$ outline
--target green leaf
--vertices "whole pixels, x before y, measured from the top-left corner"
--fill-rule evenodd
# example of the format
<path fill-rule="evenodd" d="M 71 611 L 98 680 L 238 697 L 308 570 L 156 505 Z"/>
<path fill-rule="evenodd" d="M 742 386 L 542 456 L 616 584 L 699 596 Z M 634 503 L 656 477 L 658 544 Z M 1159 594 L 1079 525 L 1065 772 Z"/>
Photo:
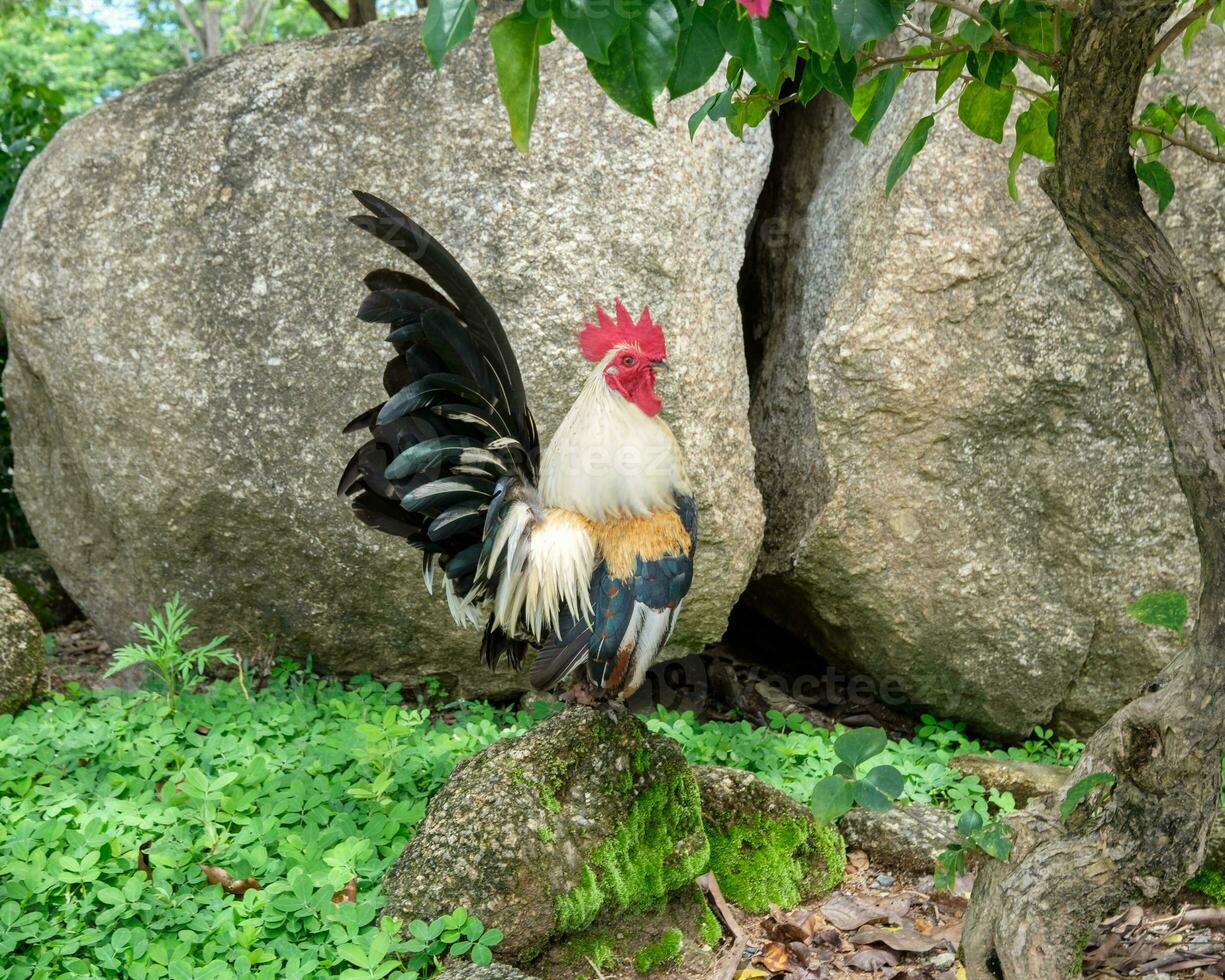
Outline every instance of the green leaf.
<path fill-rule="evenodd" d="M 784 75 L 785 59 L 793 44 L 793 37 L 780 4 L 773 4 L 768 17 L 751 17 L 746 15 L 739 4 L 729 2 L 724 5 L 719 16 L 719 36 L 727 51 L 742 61 L 746 69 L 755 81 L 771 92 L 777 92 Z"/>
<path fill-rule="evenodd" d="M 552 17 L 566 37 L 581 51 L 588 60 L 603 64 L 609 63 L 611 43 L 629 27 L 628 14 L 632 13 L 634 8 L 612 0 L 552 0 Z"/>
<path fill-rule="evenodd" d="M 476 0 L 432 0 L 427 9 L 421 31 L 423 43 L 430 61 L 436 69 L 440 69 L 447 53 L 469 36 L 473 27 L 477 8 Z"/>
<path fill-rule="evenodd" d="M 1107 772 L 1100 772 L 1086 776 L 1069 788 L 1060 808 L 1060 817 L 1062 821 L 1066 822 L 1078 805 L 1096 788 L 1102 786 L 1113 786 L 1116 781 L 1115 774 Z"/>
<path fill-rule="evenodd" d="M 743 132 L 745 128 L 752 128 L 759 124 L 768 114 L 770 110 L 769 103 L 762 99 L 736 99 L 733 104 L 732 111 L 726 118 L 726 123 L 729 129 L 738 139 L 743 138 Z"/>
<path fill-rule="evenodd" d="M 839 33 L 841 55 L 848 61 L 865 43 L 889 36 L 900 23 L 904 8 L 887 0 L 833 0 L 833 14 Z"/>
<path fill-rule="evenodd" d="M 925 146 L 930 131 L 934 123 L 934 115 L 925 115 L 915 125 L 902 143 L 891 162 L 886 177 L 886 197 L 890 194 L 897 182 L 908 169 L 914 158 Z"/>
<path fill-rule="evenodd" d="M 957 36 L 967 43 L 976 53 L 985 43 L 993 38 L 994 31 L 990 24 L 981 23 L 966 17 L 958 26 Z"/>
<path fill-rule="evenodd" d="M 1180 591 L 1156 591 L 1147 593 L 1127 605 L 1126 610 L 1132 617 L 1143 624 L 1160 627 L 1176 632 L 1180 632 L 1188 619 L 1188 602 L 1186 594 Z M 1137 172 L 1141 163 L 1137 162 Z"/>
<path fill-rule="evenodd" d="M 487 946 L 478 944 L 472 947 L 470 954 L 470 958 L 473 963 L 482 966 L 489 966 L 493 961 L 493 953 Z"/>
<path fill-rule="evenodd" d="M 508 115 L 512 140 L 525 155 L 529 152 L 530 135 L 536 112 L 539 93 L 539 46 L 552 38 L 548 19 L 537 20 L 526 18 L 518 14 L 511 14 L 497 21 L 490 30 L 490 41 L 493 52 L 499 93 Z"/>
<path fill-rule="evenodd" d="M 976 845 L 991 857 L 997 860 L 1007 860 L 1011 852 L 1012 842 L 1005 834 L 998 822 L 993 824 L 979 834 L 975 839 Z"/>
<path fill-rule="evenodd" d="M 1214 143 L 1218 147 L 1225 143 L 1225 127 L 1222 126 L 1214 112 L 1206 106 L 1192 105 L 1186 108 L 1186 115 L 1190 120 L 1207 129 Z M 1225 9 L 1225 3 L 1221 6 Z"/>
<path fill-rule="evenodd" d="M 837 775 L 830 775 L 818 782 L 813 792 L 810 804 L 819 825 L 829 826 L 850 810 L 854 803 L 853 783 Z"/>
<path fill-rule="evenodd" d="M 823 89 L 827 89 L 840 98 L 850 107 L 854 102 L 854 82 L 857 72 L 855 61 L 844 61 L 835 53 L 825 66 L 813 55 L 804 64 L 799 87 L 799 101 L 805 105 Z"/>
<path fill-rule="evenodd" d="M 1155 192 L 1158 197 L 1158 214 L 1162 213 L 1171 201 L 1175 191 L 1175 187 L 1173 179 L 1167 168 L 1159 160 L 1135 160 L 1135 170 L 1138 178 Z"/>
<path fill-rule="evenodd" d="M 688 130 L 691 140 L 694 138 L 697 130 L 703 121 L 708 117 L 711 110 L 726 93 L 719 93 L 708 97 L 695 112 L 691 114 L 688 120 Z"/>
<path fill-rule="evenodd" d="M 1054 140 L 1049 131 L 1047 116 L 1053 111 L 1050 104 L 1039 100 L 1031 104 L 1029 108 L 1017 117 L 1015 125 L 1015 140 L 1014 149 L 1009 160 L 1008 191 L 1013 200 L 1017 200 L 1019 196 L 1016 183 L 1016 176 L 1024 156 L 1028 154 L 1047 162 L 1054 161 Z"/>
<path fill-rule="evenodd" d="M 937 34 L 942 34 L 947 28 L 951 13 L 951 8 L 947 6 L 936 6 L 932 12 L 929 19 L 929 28 L 932 33 Z"/>
<path fill-rule="evenodd" d="M 686 17 L 679 34 L 676 64 L 668 84 L 668 90 L 671 98 L 678 98 L 703 86 L 719 68 L 725 52 L 719 35 L 718 14 L 714 5 L 688 5 Z"/>
<path fill-rule="evenodd" d="M 983 827 L 983 817 L 976 811 L 972 809 L 964 812 L 960 815 L 957 821 L 956 826 L 958 833 L 967 838 L 971 837 Z"/>
<path fill-rule="evenodd" d="M 874 727 L 852 729 L 835 739 L 834 748 L 836 756 L 849 766 L 854 768 L 883 751 L 887 744 L 887 736 L 883 729 Z"/>
<path fill-rule="evenodd" d="M 1009 114 L 1014 93 L 1011 87 L 1001 90 L 994 89 L 980 81 L 975 80 L 967 85 L 958 102 L 958 116 L 972 132 L 998 143 L 1003 142 L 1003 128 Z"/>
<path fill-rule="evenodd" d="M 892 809 L 893 803 L 890 798 L 869 782 L 860 780 L 853 783 L 853 794 L 855 802 L 866 809 L 878 812 L 884 812 Z"/>
<path fill-rule="evenodd" d="M 617 36 L 609 48 L 609 64 L 604 64 L 588 59 L 589 70 L 600 86 L 621 107 L 655 125 L 652 102 L 662 92 L 675 64 L 679 32 L 679 16 L 672 0 L 643 0 L 627 30 Z"/>
<path fill-rule="evenodd" d="M 797 29 L 801 39 L 807 42 L 811 49 L 823 57 L 831 57 L 839 48 L 839 36 L 838 27 L 834 17 L 832 0 L 802 0 L 794 7 L 797 23 Z"/>
<path fill-rule="evenodd" d="M 884 71 L 876 74 L 865 87 L 874 86 L 869 103 L 849 135 L 867 145 L 876 126 L 884 116 L 901 82 L 903 75 L 902 65 L 896 64 Z M 858 92 L 855 101 L 858 102 Z"/>
<path fill-rule="evenodd" d="M 900 796 L 904 788 L 904 779 L 898 769 L 891 765 L 879 765 L 870 770 L 864 778 L 865 782 L 871 785 L 892 800 Z"/>
<path fill-rule="evenodd" d="M 939 856 L 936 861 L 933 880 L 933 886 L 936 891 L 951 891 L 955 886 L 957 877 L 965 871 L 965 851 L 960 845 L 952 845 Z"/>
<path fill-rule="evenodd" d="M 938 102 L 952 85 L 960 78 L 966 65 L 967 53 L 963 51 L 946 57 L 942 60 L 937 73 L 935 100 Z"/>

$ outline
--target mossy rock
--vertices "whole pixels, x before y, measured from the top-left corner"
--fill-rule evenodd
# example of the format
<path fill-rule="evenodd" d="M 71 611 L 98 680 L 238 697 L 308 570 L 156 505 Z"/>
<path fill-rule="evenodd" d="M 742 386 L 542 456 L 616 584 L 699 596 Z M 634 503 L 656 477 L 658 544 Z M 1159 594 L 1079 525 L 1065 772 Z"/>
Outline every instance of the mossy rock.
<path fill-rule="evenodd" d="M 385 915 L 428 921 L 461 905 L 505 934 L 498 955 L 517 964 L 531 961 L 554 936 L 588 927 L 603 913 L 627 915 L 660 906 L 667 897 L 706 870 L 709 858 L 696 781 L 675 742 L 651 733 L 629 713 L 615 720 L 591 708 L 573 707 L 540 723 L 519 738 L 501 740 L 458 766 L 431 802 L 419 830 L 384 877 Z"/>
<path fill-rule="evenodd" d="M 610 913 L 586 929 L 563 937 L 548 947 L 530 969 L 544 980 L 641 980 L 654 976 L 677 980 L 707 980 L 718 957 L 715 950 L 723 936 L 722 929 L 698 887 L 692 885 L 675 893 L 666 903 L 645 912 L 629 916 Z"/>
<path fill-rule="evenodd" d="M 846 858 L 845 843 L 836 829 L 819 827 L 811 810 L 746 771 L 723 767 L 701 766 L 693 768 L 701 791 L 703 818 L 711 850 L 711 867 L 726 899 L 752 913 L 766 913 L 772 904 L 785 909 L 793 908 L 808 898 L 828 892 L 843 880 Z"/>
<path fill-rule="evenodd" d="M 80 618 L 82 614 L 63 588 L 45 555 L 37 547 L 0 551 L 0 577 L 7 579 L 20 599 L 30 608 L 44 630 L 50 630 Z"/>
<path fill-rule="evenodd" d="M 0 578 L 0 714 L 15 713 L 31 700 L 38 684 L 44 663 L 43 633 L 35 617 L 7 581 Z"/>

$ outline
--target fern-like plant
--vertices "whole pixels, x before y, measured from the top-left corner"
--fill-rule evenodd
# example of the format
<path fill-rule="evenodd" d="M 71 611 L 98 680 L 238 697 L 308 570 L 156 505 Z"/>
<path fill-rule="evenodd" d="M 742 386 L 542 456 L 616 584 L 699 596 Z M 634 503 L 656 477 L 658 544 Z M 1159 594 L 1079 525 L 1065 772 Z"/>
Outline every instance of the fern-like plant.
<path fill-rule="evenodd" d="M 192 611 L 181 603 L 180 595 L 176 595 L 159 610 L 150 608 L 150 622 L 146 624 L 135 623 L 133 627 L 144 642 L 129 644 L 115 651 L 113 663 L 104 676 L 108 677 L 131 666 L 144 665 L 161 681 L 171 712 L 176 709 L 178 692 L 202 680 L 209 664 L 235 664 L 235 652 L 224 646 L 227 636 L 215 637 L 201 646 L 185 649 L 182 642 L 196 630 L 187 623 Z"/>

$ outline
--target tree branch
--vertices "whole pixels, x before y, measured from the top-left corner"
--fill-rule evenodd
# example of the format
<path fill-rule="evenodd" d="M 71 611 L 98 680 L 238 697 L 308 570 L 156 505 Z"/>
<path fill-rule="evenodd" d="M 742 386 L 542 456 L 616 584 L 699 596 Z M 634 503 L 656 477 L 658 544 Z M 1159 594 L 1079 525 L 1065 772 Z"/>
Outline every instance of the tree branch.
<path fill-rule="evenodd" d="M 934 4 L 947 7 L 962 14 L 969 19 L 991 29 L 993 41 L 1000 50 L 1004 50 L 1033 61 L 1053 67 L 1057 66 L 1057 60 L 1047 53 L 1012 43 L 998 29 L 979 13 L 973 5 L 962 0 L 931 0 Z"/>
<path fill-rule="evenodd" d="M 307 0 L 308 3 L 317 14 L 322 18 L 326 25 L 331 30 L 340 30 L 346 26 L 343 19 L 337 13 L 326 0 Z"/>
<path fill-rule="evenodd" d="M 1169 144 L 1183 148 L 1212 163 L 1225 164 L 1225 153 L 1216 152 L 1203 145 L 1192 140 L 1175 135 L 1154 127 L 1133 123 L 1132 127 L 1134 131 L 1158 136 Z"/>
<path fill-rule="evenodd" d="M 1149 69 L 1154 65 L 1164 52 L 1194 21 L 1198 19 L 1214 5 L 1214 0 L 1202 0 L 1199 4 L 1177 21 L 1155 44 L 1148 61 Z"/>

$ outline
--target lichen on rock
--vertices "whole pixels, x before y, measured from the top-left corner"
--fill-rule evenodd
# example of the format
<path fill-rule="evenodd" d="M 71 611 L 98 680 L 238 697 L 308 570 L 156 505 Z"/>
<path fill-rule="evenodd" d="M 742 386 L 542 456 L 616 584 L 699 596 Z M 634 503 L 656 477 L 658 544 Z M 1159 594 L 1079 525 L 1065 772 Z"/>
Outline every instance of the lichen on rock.
<path fill-rule="evenodd" d="M 711 851 L 711 867 L 726 898 L 751 913 L 766 913 L 772 904 L 784 908 L 793 908 L 809 897 L 829 891 L 843 879 L 846 856 L 845 845 L 837 829 L 819 827 L 811 811 L 750 773 L 725 767 L 701 766 L 694 769 L 701 793 L 703 818 Z"/>
<path fill-rule="evenodd" d="M 500 741 L 460 765 L 432 801 L 418 832 L 384 878 L 385 913 L 406 921 L 436 918 L 460 904 L 506 935 L 498 955 L 521 963 L 533 959 L 553 936 L 588 926 L 603 913 L 635 913 L 660 904 L 706 869 L 709 855 L 695 779 L 675 742 L 653 734 L 632 714 L 615 720 L 596 710 L 573 707 L 544 721 L 518 738 Z"/>
<path fill-rule="evenodd" d="M 0 578 L 0 714 L 14 713 L 30 701 L 37 686 L 44 662 L 42 631 L 36 618 L 18 596 L 12 585 L 5 579 Z"/>

